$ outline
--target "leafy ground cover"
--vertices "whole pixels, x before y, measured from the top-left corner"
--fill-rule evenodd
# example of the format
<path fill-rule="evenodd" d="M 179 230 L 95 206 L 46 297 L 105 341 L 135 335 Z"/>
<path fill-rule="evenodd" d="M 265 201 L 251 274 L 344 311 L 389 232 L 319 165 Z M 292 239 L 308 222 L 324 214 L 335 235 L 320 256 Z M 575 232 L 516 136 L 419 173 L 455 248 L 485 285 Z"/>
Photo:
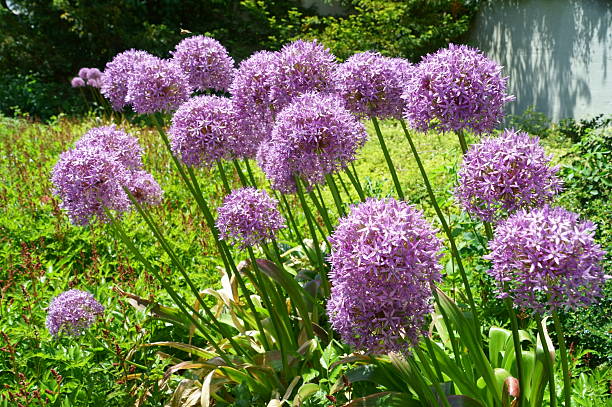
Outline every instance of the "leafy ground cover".
<path fill-rule="evenodd" d="M 146 313 L 136 310 L 119 290 L 130 292 L 151 301 L 167 301 L 166 294 L 141 264 L 111 236 L 112 231 L 106 227 L 74 227 L 59 210 L 57 198 L 52 194 L 49 174 L 60 153 L 65 150 L 89 128 L 103 124 L 99 119 L 74 120 L 59 118 L 47 125 L 20 120 L 2 118 L 0 124 L 1 213 L 0 218 L 0 325 L 2 353 L 0 357 L 0 402 L 7 406 L 15 399 L 23 405 L 160 405 L 181 379 L 172 375 L 170 388 L 158 388 L 166 367 L 177 360 L 181 352 L 141 345 L 158 341 L 189 336 L 178 327 L 147 318 Z M 219 260 L 212 256 L 212 238 L 189 196 L 176 178 L 156 131 L 123 123 L 124 127 L 139 138 L 145 149 L 145 166 L 161 184 L 166 196 L 164 204 L 152 209 L 164 232 L 193 272 L 192 279 L 200 288 L 219 287 Z M 491 298 L 491 287 L 483 273 L 488 265 L 479 260 L 484 250 L 477 237 L 477 225 L 452 206 L 451 190 L 455 182 L 460 146 L 450 133 L 415 134 L 415 139 L 444 211 L 457 232 L 460 250 L 470 261 L 471 276 L 485 319 L 505 321 L 503 307 Z M 609 364 L 592 367 L 605 361 L 605 349 L 610 346 L 610 311 L 593 308 L 583 315 L 567 315 L 568 325 L 589 326 L 597 340 L 585 343 L 578 341 L 588 333 L 575 330 L 574 369 L 580 373 L 573 389 L 577 400 L 604 400 Z M 57 342 L 45 329 L 46 308 L 51 298 L 69 288 L 81 288 L 92 292 L 110 312 L 90 336 L 76 340 L 64 338 Z M 577 160 L 591 144 L 575 147 L 561 137 L 549 136 L 543 142 L 548 152 L 554 154 L 556 163 L 569 166 L 564 177 L 579 180 L 568 182 L 569 190 L 561 197 L 599 220 L 603 220 L 601 242 L 610 234 L 605 222 L 606 200 L 593 206 L 577 191 L 596 188 L 605 195 L 605 179 L 599 188 L 584 180 L 590 176 L 576 170 Z M 403 187 L 410 200 L 426 210 L 426 215 L 435 223 L 434 216 L 427 207 L 417 168 L 400 127 L 390 123 L 383 123 L 383 129 Z M 382 153 L 372 136 L 356 162 L 356 169 L 372 196 L 387 196 L 393 188 Z M 169 263 L 137 214 L 127 214 L 124 223 L 147 258 L 168 276 L 174 271 L 163 266 Z M 222 196 L 222 184 L 215 171 L 201 170 L 198 175 L 209 197 Z M 460 283 L 451 258 L 446 258 L 445 283 L 450 293 Z M 175 288 L 194 301 L 180 279 L 172 279 Z M 588 368 L 581 357 L 590 350 L 597 363 Z M 597 139 L 604 150 L 607 131 Z M 326 355 L 327 363 L 332 364 L 340 355 Z M 593 151 L 594 159 L 600 166 L 602 159 Z M 520 322 L 525 326 L 533 322 L 525 319 Z M 325 201 L 331 203 L 332 197 L 324 195 Z"/>

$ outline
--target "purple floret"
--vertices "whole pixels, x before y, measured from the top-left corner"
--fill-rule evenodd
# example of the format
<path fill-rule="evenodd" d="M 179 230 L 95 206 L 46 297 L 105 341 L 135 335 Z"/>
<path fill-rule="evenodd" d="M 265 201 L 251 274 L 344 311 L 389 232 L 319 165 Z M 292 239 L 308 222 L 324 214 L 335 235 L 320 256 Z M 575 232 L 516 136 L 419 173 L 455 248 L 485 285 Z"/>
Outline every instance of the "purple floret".
<path fill-rule="evenodd" d="M 144 60 L 154 60 L 158 58 L 146 52 L 132 49 L 118 54 L 106 65 L 104 72 L 101 78 L 101 92 L 110 102 L 114 110 L 120 111 L 129 103 L 126 99 L 128 91 L 128 83 L 135 70 L 135 66 L 140 62 Z"/>
<path fill-rule="evenodd" d="M 467 46 L 450 44 L 449 47 L 428 55 L 415 67 L 414 74 L 407 84 L 404 97 L 406 104 L 404 115 L 413 127 L 425 131 L 434 126 L 447 131 L 471 130 L 478 133 L 489 132 L 498 124 L 504 114 L 503 109 L 505 104 L 515 98 L 506 94 L 506 77 L 501 76 L 502 67 L 482 54 L 479 50 Z"/>
<path fill-rule="evenodd" d="M 115 127 L 115 125 L 92 128 L 75 143 L 75 149 L 80 149 L 99 148 L 106 151 L 112 151 L 117 157 L 121 164 L 127 168 L 136 170 L 142 168 L 142 155 L 143 151 L 139 144 L 138 139 Z"/>
<path fill-rule="evenodd" d="M 84 67 L 82 68 L 80 68 L 78 72 L 78 77 L 79 77 L 84 80 L 88 79 L 89 71 L 90 73 L 90 68 Z"/>
<path fill-rule="evenodd" d="M 214 96 L 196 96 L 185 103 L 177 110 L 172 119 L 172 124 L 169 130 L 172 152 L 188 166 L 212 166 L 217 160 L 233 158 L 237 130 L 234 108 L 229 98 Z"/>
<path fill-rule="evenodd" d="M 53 299 L 48 309 L 46 322 L 46 326 L 52 336 L 57 337 L 61 335 L 78 336 L 82 335 L 96 320 L 102 316 L 104 312 L 104 307 L 89 292 L 73 289 L 64 292 Z"/>
<path fill-rule="evenodd" d="M 401 98 L 406 83 L 413 69 L 409 62 L 398 58 L 391 58 L 385 57 L 375 52 L 364 52 L 353 55 L 345 62 L 339 65 L 334 76 L 335 91 L 344 99 L 349 110 L 359 115 L 367 117 L 390 118 L 401 118 L 405 101 Z"/>
<path fill-rule="evenodd" d="M 605 275 L 600 264 L 605 253 L 594 240 L 595 226 L 591 221 L 580 221 L 578 215 L 562 208 L 546 206 L 531 211 L 521 210 L 502 222 L 496 227 L 494 239 L 489 242 L 490 254 L 484 257 L 492 262 L 492 268 L 488 272 L 496 281 L 499 298 L 510 297 L 515 305 L 541 313 L 558 309 L 567 310 L 593 304 L 602 296 L 602 290 L 606 279 L 611 277 Z"/>
<path fill-rule="evenodd" d="M 275 189 L 285 193 L 295 192 L 294 176 L 302 178 L 308 185 L 324 183 L 326 175 L 346 167 L 355 157 L 357 151 L 365 142 L 367 138 L 366 130 L 353 114 L 346 109 L 343 102 L 338 96 L 313 93 L 307 93 L 298 97 L 278 115 L 270 140 L 262 144 L 258 153 L 258 162 Z"/>
<path fill-rule="evenodd" d="M 188 100 L 192 90 L 189 84 L 187 76 L 180 67 L 170 60 L 155 59 L 143 59 L 135 65 L 133 74 L 129 78 L 126 100 L 132 105 L 134 111 L 143 114 L 175 110 L 183 103 Z"/>
<path fill-rule="evenodd" d="M 330 299 L 327 304 L 327 312 L 333 329 L 340 333 L 342 340 L 358 350 L 376 354 L 391 352 L 409 353 L 410 346 L 415 346 L 424 330 L 425 317 L 431 312 L 432 285 L 441 280 L 439 262 L 441 255 L 442 244 L 431 225 L 423 218 L 422 213 L 407 203 L 390 198 L 380 200 L 369 197 L 366 202 L 353 206 L 349 215 L 339 220 L 339 225 L 330 238 L 331 252 L 329 259 L 331 264 L 330 279 L 332 286 Z"/>
<path fill-rule="evenodd" d="M 97 68 L 89 68 L 89 70 L 86 77 L 89 80 L 98 80 L 101 78 L 102 74 L 102 72 Z"/>
<path fill-rule="evenodd" d="M 224 199 L 223 205 L 218 208 L 218 218 L 216 224 L 220 232 L 220 238 L 228 241 L 232 244 L 237 244 L 242 249 L 274 239 L 277 231 L 285 227 L 284 219 L 277 208 L 278 202 L 269 196 L 266 191 L 253 188 L 242 188 L 234 191 Z"/>
<path fill-rule="evenodd" d="M 481 220 L 495 222 L 522 208 L 539 207 L 550 201 L 561 189 L 561 181 L 556 175 L 559 167 L 550 167 L 551 156 L 546 155 L 537 137 L 530 137 L 527 133 L 510 130 L 504 130 L 498 137 L 485 139 L 479 143 L 471 146 L 458 173 L 459 183 L 455 191 L 455 196 L 465 210 Z"/>
<path fill-rule="evenodd" d="M 78 77 L 75 77 L 71 79 L 71 85 L 73 88 L 82 87 L 86 85 L 84 80 L 82 78 Z"/>
<path fill-rule="evenodd" d="M 205 36 L 199 35 L 187 38 L 181 41 L 172 53 L 174 62 L 187 74 L 190 86 L 194 89 L 202 91 L 209 89 L 214 89 L 218 91 L 228 91 L 235 72 L 234 61 L 223 46 L 217 40 Z"/>

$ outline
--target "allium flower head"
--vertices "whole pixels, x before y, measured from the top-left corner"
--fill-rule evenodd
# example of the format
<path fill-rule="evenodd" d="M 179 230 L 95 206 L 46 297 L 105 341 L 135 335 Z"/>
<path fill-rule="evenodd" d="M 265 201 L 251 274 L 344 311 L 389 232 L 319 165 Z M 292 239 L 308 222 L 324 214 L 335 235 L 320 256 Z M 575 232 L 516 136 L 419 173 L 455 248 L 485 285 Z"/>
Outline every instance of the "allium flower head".
<path fill-rule="evenodd" d="M 154 58 L 152 59 L 143 59 L 134 66 L 135 70 L 128 80 L 128 90 L 126 99 L 137 113 L 146 114 L 165 111 L 173 111 L 189 98 L 192 89 L 189 84 L 187 76 L 178 65 L 169 60 L 165 60 Z"/>
<path fill-rule="evenodd" d="M 139 144 L 138 139 L 115 127 L 115 125 L 92 128 L 75 143 L 75 149 L 84 149 L 99 148 L 115 155 L 119 162 L 128 169 L 140 169 L 142 166 L 142 155 L 143 151 Z"/>
<path fill-rule="evenodd" d="M 365 142 L 367 138 L 366 130 L 353 114 L 346 109 L 343 102 L 338 96 L 329 94 L 305 93 L 279 113 L 273 129 L 270 141 L 261 145 L 258 155 L 258 163 L 272 182 L 274 188 L 286 193 L 295 192 L 294 175 L 301 178 L 309 184 L 320 184 L 324 182 L 326 174 L 332 173 L 346 167 L 348 163 L 354 159 L 357 151 Z"/>
<path fill-rule="evenodd" d="M 274 81 L 274 85 L 271 89 L 271 97 L 277 111 L 288 105 L 298 95 L 308 92 L 326 92 L 332 90 L 332 76 L 336 67 L 335 58 L 329 50 L 315 40 L 309 41 L 298 40 L 284 46 L 278 53 L 278 64 Z"/>
<path fill-rule="evenodd" d="M 285 227 L 284 220 L 277 207 L 277 201 L 269 196 L 266 191 L 253 188 L 242 188 L 234 191 L 224 199 L 223 205 L 218 208 L 218 218 L 216 224 L 220 232 L 220 238 L 239 245 L 243 249 L 275 238 L 277 231 Z"/>
<path fill-rule="evenodd" d="M 275 76 L 278 65 L 278 53 L 266 51 L 261 51 L 255 53 L 247 59 L 241 62 L 230 88 L 233 103 L 236 111 L 239 129 L 239 136 L 244 147 L 244 157 L 254 158 L 260 144 L 270 138 L 273 123 L 276 112 L 271 95 L 271 89 L 274 85 Z"/>
<path fill-rule="evenodd" d="M 499 122 L 504 114 L 503 110 L 505 103 L 515 98 L 506 94 L 506 78 L 501 75 L 502 67 L 482 54 L 479 50 L 467 46 L 450 44 L 448 48 L 426 56 L 416 67 L 413 77 L 408 81 L 404 95 L 406 106 L 404 114 L 413 127 L 423 130 L 429 129 L 433 120 L 439 121 L 438 126 L 443 130 L 455 131 L 469 129 L 479 133 L 491 131 Z"/>
<path fill-rule="evenodd" d="M 88 79 L 87 81 L 87 85 L 96 88 L 100 88 L 101 84 L 99 80 L 97 79 Z"/>
<path fill-rule="evenodd" d="M 432 227 L 412 205 L 390 198 L 380 200 L 369 197 L 365 202 L 353 207 L 349 215 L 340 219 L 338 226 L 330 238 L 331 252 L 329 259 L 331 264 L 330 279 L 332 286 L 330 299 L 327 304 L 327 312 L 333 328 L 340 333 L 342 340 L 356 348 L 371 353 L 401 352 L 406 354 L 411 346 L 416 345 L 423 330 L 426 315 L 431 312 L 432 285 L 440 280 L 440 252 L 442 244 Z"/>
<path fill-rule="evenodd" d="M 97 319 L 103 315 L 104 307 L 89 292 L 73 289 L 64 292 L 53 299 L 48 309 L 46 322 L 46 326 L 52 336 L 56 337 L 65 334 L 71 336 L 78 336 L 84 333 Z"/>
<path fill-rule="evenodd" d="M 604 283 L 609 276 L 605 276 L 600 265 L 605 253 L 594 241 L 595 225 L 589 221 L 580 221 L 578 215 L 562 208 L 546 206 L 531 211 L 521 210 L 502 222 L 496 227 L 494 239 L 489 242 L 490 254 L 484 257 L 492 262 L 492 268 L 487 272 L 495 279 L 500 297 L 510 297 L 516 305 L 541 313 L 547 310 L 572 309 L 595 303 L 601 296 Z"/>
<path fill-rule="evenodd" d="M 78 72 L 78 76 L 84 80 L 88 79 L 89 71 L 90 73 L 90 68 L 84 67 L 82 68 L 80 68 Z"/>
<path fill-rule="evenodd" d="M 561 190 L 561 181 L 556 175 L 558 168 L 549 166 L 551 157 L 546 155 L 537 137 L 530 137 L 527 133 L 506 130 L 497 137 L 485 139 L 481 142 L 471 146 L 466 154 L 458 174 L 459 183 L 455 191 L 456 198 L 467 212 L 485 221 L 496 221 L 521 208 L 539 207 L 549 201 Z"/>
<path fill-rule="evenodd" d="M 74 88 L 78 87 L 82 87 L 86 85 L 84 80 L 82 78 L 78 77 L 74 77 L 71 81 L 71 86 Z"/>
<path fill-rule="evenodd" d="M 136 65 L 144 60 L 153 60 L 157 58 L 147 52 L 133 49 L 117 54 L 112 61 L 107 63 L 103 74 L 101 78 L 101 92 L 110 102 L 113 108 L 118 111 L 122 110 L 128 103 L 126 99 L 128 91 L 128 83 L 135 70 Z"/>
<path fill-rule="evenodd" d="M 404 103 L 401 97 L 412 67 L 409 62 L 396 58 L 385 57 L 375 52 L 362 52 L 352 56 L 345 62 L 339 65 L 335 72 L 334 78 L 335 90 L 346 102 L 347 107 L 355 113 L 367 117 L 390 118 L 401 118 L 403 110 Z"/>
<path fill-rule="evenodd" d="M 87 73 L 87 79 L 90 80 L 97 80 L 101 78 L 102 74 L 102 72 L 97 68 L 89 68 L 88 72 Z"/>
<path fill-rule="evenodd" d="M 197 96 L 180 106 L 172 118 L 172 124 L 169 130 L 172 152 L 186 164 L 190 166 L 212 166 L 217 160 L 231 158 L 235 149 L 236 123 L 234 107 L 229 98 L 214 96 Z"/>
<path fill-rule="evenodd" d="M 205 36 L 200 35 L 187 38 L 181 41 L 172 53 L 174 62 L 188 75 L 189 83 L 192 88 L 203 91 L 211 88 L 220 91 L 225 91 L 229 89 L 235 70 L 234 65 L 234 61 L 223 46 L 217 40 Z"/>

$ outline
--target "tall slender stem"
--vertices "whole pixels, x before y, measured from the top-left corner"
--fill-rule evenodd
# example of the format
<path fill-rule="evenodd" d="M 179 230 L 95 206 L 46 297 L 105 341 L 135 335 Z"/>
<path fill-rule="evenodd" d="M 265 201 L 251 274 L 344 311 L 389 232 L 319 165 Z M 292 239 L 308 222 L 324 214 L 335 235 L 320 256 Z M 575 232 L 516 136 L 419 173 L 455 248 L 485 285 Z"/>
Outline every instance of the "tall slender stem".
<path fill-rule="evenodd" d="M 347 187 L 345 182 L 340 173 L 337 174 L 339 180 L 346 195 L 350 203 L 354 202 L 353 198 L 350 193 Z"/>
<path fill-rule="evenodd" d="M 249 160 L 246 158 L 244 158 L 245 167 L 246 167 L 249 178 L 253 186 L 253 187 L 257 188 L 257 183 L 254 176 L 253 172 L 250 166 Z"/>
<path fill-rule="evenodd" d="M 372 117 L 372 122 L 373 124 L 386 161 L 397 193 L 400 200 L 404 200 L 404 194 L 399 181 L 395 168 L 388 150 L 377 119 L 376 117 Z"/>
<path fill-rule="evenodd" d="M 289 220 L 295 233 L 296 233 L 298 240 L 300 243 L 312 266 L 315 267 L 317 266 L 317 261 L 312 257 L 310 252 L 305 245 L 303 236 L 299 230 L 291 209 L 289 204 L 284 194 L 281 194 L 281 198 L 286 210 L 289 217 Z"/>
<path fill-rule="evenodd" d="M 516 361 L 517 363 L 518 379 L 520 387 L 518 407 L 522 406 L 524 402 L 524 390 L 527 386 L 527 384 L 524 380 L 524 375 L 522 359 L 522 348 L 519 334 L 518 330 L 519 330 L 517 318 L 510 298 L 506 298 L 504 301 L 510 315 L 511 324 L 512 328 L 512 334 L 515 352 Z"/>
<path fill-rule="evenodd" d="M 474 317 L 477 327 L 480 327 L 480 324 L 476 307 L 474 301 L 469 282 L 458 250 L 451 230 L 447 223 L 445 218 L 438 204 L 424 167 L 422 163 L 415 145 L 403 119 L 400 122 L 418 166 L 432 204 L 436 212 L 451 246 L 451 251 L 457 263 L 470 307 Z"/>
<path fill-rule="evenodd" d="M 232 160 L 242 185 L 245 188 L 250 186 L 243 172 L 237 159 L 233 159 L 235 160 Z"/>
<path fill-rule="evenodd" d="M 356 190 L 359 197 L 362 202 L 365 202 L 366 198 L 362 188 L 361 184 L 357 175 L 356 171 L 353 173 L 350 168 L 346 167 L 345 172 L 349 178 L 355 189 Z M 352 162 L 351 166 L 353 170 L 356 170 Z"/>
<path fill-rule="evenodd" d="M 563 333 L 563 327 L 560 321 L 557 311 L 553 311 L 553 318 L 558 340 L 561 357 L 564 381 L 564 391 L 565 407 L 571 407 L 571 378 L 569 370 L 567 351 L 564 334 Z"/>
<path fill-rule="evenodd" d="M 326 179 L 332 193 L 333 199 L 338 211 L 338 215 L 341 217 L 344 216 L 345 212 L 337 185 L 333 176 L 333 174 L 327 174 Z"/>
<path fill-rule="evenodd" d="M 226 175 L 225 170 L 221 161 L 217 160 L 216 164 L 220 175 L 222 179 L 222 182 L 226 191 L 227 194 L 231 193 L 231 188 L 229 184 L 228 179 Z"/>
<path fill-rule="evenodd" d="M 465 155 L 468 149 L 467 143 L 465 139 L 464 133 L 462 129 L 456 131 L 460 144 L 463 155 Z"/>
<path fill-rule="evenodd" d="M 537 319 L 537 327 L 538 331 L 541 341 L 544 353 L 544 366 L 547 371 L 548 375 L 549 388 L 550 400 L 550 407 L 556 407 L 556 393 L 554 375 L 554 370 L 553 363 L 551 360 L 551 355 L 548 347 L 548 343 L 544 332 L 543 321 L 540 315 Z"/>

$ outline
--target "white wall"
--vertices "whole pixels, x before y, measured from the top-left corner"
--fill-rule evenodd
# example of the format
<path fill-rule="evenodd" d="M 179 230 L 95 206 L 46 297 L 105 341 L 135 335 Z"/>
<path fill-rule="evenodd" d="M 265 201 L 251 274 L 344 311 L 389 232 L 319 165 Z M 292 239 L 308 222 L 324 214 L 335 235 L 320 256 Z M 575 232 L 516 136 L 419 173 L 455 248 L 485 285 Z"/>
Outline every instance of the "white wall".
<path fill-rule="evenodd" d="M 612 114 L 612 0 L 493 0 L 482 5 L 470 36 L 470 43 L 504 66 L 504 73 L 509 76 L 509 91 L 516 96 L 517 100 L 508 104 L 508 113 L 521 113 L 530 105 L 556 120 L 566 117 L 584 118 L 600 113 Z"/>

